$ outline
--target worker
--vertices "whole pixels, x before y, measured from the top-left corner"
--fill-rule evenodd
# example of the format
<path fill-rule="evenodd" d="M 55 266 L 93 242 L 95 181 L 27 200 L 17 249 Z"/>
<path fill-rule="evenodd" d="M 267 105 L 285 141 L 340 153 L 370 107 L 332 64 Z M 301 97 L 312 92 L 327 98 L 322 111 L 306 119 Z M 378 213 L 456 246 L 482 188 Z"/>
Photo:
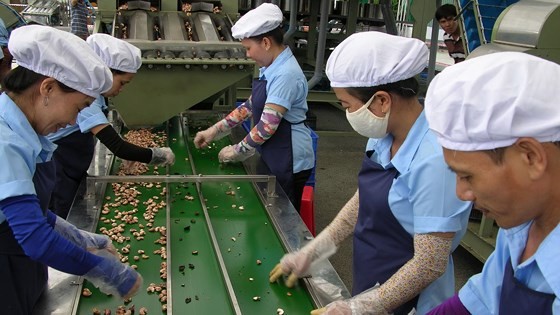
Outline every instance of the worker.
<path fill-rule="evenodd" d="M 456 7 L 451 4 L 444 4 L 437 9 L 435 13 L 435 17 L 439 24 L 439 25 L 444 31 L 443 39 L 448 51 L 450 57 L 453 58 L 455 64 L 465 60 L 465 53 L 459 25 Z"/>
<path fill-rule="evenodd" d="M 331 303 L 311 314 L 409 314 L 414 308 L 418 314 L 423 314 L 454 293 L 454 273 L 451 253 L 455 250 L 466 230 L 471 204 L 458 199 L 455 194 L 454 175 L 445 164 L 441 148 L 428 128 L 422 104 L 418 100 L 419 85 L 415 77 L 426 68 L 429 53 L 425 44 L 417 39 L 400 37 L 378 32 L 362 32 L 351 35 L 334 49 L 326 64 L 326 73 L 353 129 L 361 135 L 369 138 L 358 179 L 358 190 L 326 228 L 315 238 L 298 251 L 286 254 L 270 274 L 270 281 L 275 282 L 283 275 L 287 275 L 286 286 L 293 286 L 297 279 L 308 274 L 311 263 L 332 255 L 343 240 L 353 233 L 353 279 L 352 298 Z"/>
<path fill-rule="evenodd" d="M 513 52 L 501 52 L 478 57 L 443 71 L 431 83 L 426 96 L 426 115 L 430 126 L 443 147 L 445 160 L 457 176 L 457 194 L 460 199 L 472 201 L 488 218 L 494 219 L 499 227 L 494 251 L 487 259 L 480 274 L 472 276 L 455 296 L 430 313 L 439 314 L 560 314 L 560 280 L 559 276 L 560 238 L 560 188 L 557 183 L 560 176 L 560 95 L 557 82 L 560 78 L 560 65 L 528 54 Z"/>
<path fill-rule="evenodd" d="M 72 274 L 83 276 L 103 292 L 125 298 L 132 296 L 141 286 L 142 278 L 133 268 L 120 262 L 108 237 L 83 231 L 50 212 L 47 208 L 53 176 L 50 159 L 55 146 L 44 136 L 63 126 L 74 123 L 78 112 L 88 106 L 98 95 L 112 87 L 112 77 L 110 71 L 99 57 L 79 38 L 69 33 L 45 26 L 33 25 L 14 29 L 8 46 L 18 65 L 5 78 L 5 93 L 0 95 L 0 158 L 3 162 L 0 178 L 0 302 L 2 313 L 12 315 L 31 314 L 47 283 L 47 266 Z"/>
<path fill-rule="evenodd" d="M 77 119 L 77 124 L 65 127 L 54 133 L 48 135 L 48 139 L 58 145 L 53 156 L 56 166 L 56 183 L 51 200 L 51 210 L 61 217 L 66 218 L 71 207 L 81 182 L 87 175 L 87 171 L 94 155 L 94 136 L 118 157 L 127 160 L 159 165 L 173 164 L 175 157 L 170 148 L 143 148 L 130 143 L 121 138 L 109 122 L 104 113 L 107 107 L 105 97 L 115 97 L 121 92 L 125 85 L 131 82 L 141 65 L 141 51 L 136 47 L 124 41 L 106 34 L 97 33 L 89 36 L 86 42 L 111 70 L 113 77 L 113 87 L 97 98 L 93 104 L 80 112 Z"/>
<path fill-rule="evenodd" d="M 89 36 L 88 23 L 88 0 L 70 0 L 70 12 L 71 22 L 70 20 L 71 33 L 85 40 Z"/>
<path fill-rule="evenodd" d="M 278 182 L 294 206 L 299 211 L 303 189 L 312 171 L 315 161 L 310 130 L 304 124 L 308 108 L 306 100 L 308 91 L 306 79 L 289 47 L 283 44 L 283 32 L 281 28 L 283 17 L 282 11 L 275 4 L 263 3 L 240 18 L 231 29 L 233 37 L 240 40 L 246 51 L 247 57 L 253 59 L 260 68 L 259 78 L 253 81 L 251 97 L 222 120 L 205 130 L 197 133 L 193 143 L 198 148 L 204 148 L 213 141 L 228 135 L 233 127 L 252 117 L 254 126 L 247 136 L 239 143 L 224 147 L 218 154 L 219 161 L 225 163 L 243 161 L 259 150 L 261 157 L 271 174 L 275 175 Z"/>

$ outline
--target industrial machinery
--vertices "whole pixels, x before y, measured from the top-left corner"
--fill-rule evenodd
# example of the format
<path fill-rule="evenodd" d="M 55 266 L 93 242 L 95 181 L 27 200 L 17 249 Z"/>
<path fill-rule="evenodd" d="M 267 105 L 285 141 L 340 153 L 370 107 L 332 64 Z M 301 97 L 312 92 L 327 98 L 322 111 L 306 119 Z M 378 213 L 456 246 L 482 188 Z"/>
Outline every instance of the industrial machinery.
<path fill-rule="evenodd" d="M 207 104 L 210 108 L 215 102 L 234 106 L 236 99 L 236 84 L 245 79 L 248 83 L 254 71 L 254 62 L 246 58 L 242 45 L 233 39 L 230 30 L 234 20 L 238 17 L 236 1 L 185 2 L 180 0 L 165 0 L 161 1 L 100 1 L 93 32 L 104 32 L 126 40 L 141 49 L 143 65 L 130 85 L 113 101 L 127 127 L 151 126 L 161 124 L 178 113 L 198 104 Z"/>
<path fill-rule="evenodd" d="M 528 53 L 549 60 L 560 63 L 560 40 L 558 39 L 557 32 L 560 27 L 560 1 L 542 0 L 527 0 L 518 2 L 506 8 L 497 19 L 493 29 L 491 43 L 485 44 L 480 46 L 471 52 L 470 58 L 489 53 L 503 51 L 516 51 Z"/>
<path fill-rule="evenodd" d="M 260 162 L 258 155 L 238 165 L 221 165 L 216 157 L 220 149 L 243 136 L 245 132 L 215 142 L 207 149 L 194 149 L 193 138 L 196 132 L 213 124 L 220 116 L 210 108 L 216 103 L 235 104 L 236 83 L 253 76 L 254 63 L 247 59 L 241 45 L 231 38 L 230 28 L 237 15 L 235 5 L 230 2 L 201 2 L 141 1 L 119 2 L 99 1 L 95 32 L 105 32 L 128 41 L 141 49 L 143 65 L 134 79 L 118 97 L 113 100 L 119 115 L 111 115 L 116 128 L 134 132 L 133 127 L 147 127 L 159 136 L 159 140 L 149 140 L 159 146 L 170 146 L 177 157 L 174 166 L 145 168 L 144 175 L 132 176 L 119 173 L 120 162 L 100 144 L 90 167 L 85 198 L 74 201 L 68 220 L 80 228 L 110 236 L 123 261 L 135 266 L 144 279 L 143 287 L 131 301 L 123 301 L 102 293 L 80 277 L 49 270 L 49 288 L 37 308 L 36 314 L 90 314 L 110 310 L 114 314 L 125 314 L 133 308 L 137 315 L 142 307 L 151 314 L 304 314 L 335 299 L 350 297 L 349 293 L 329 262 L 325 260 L 316 266 L 310 276 L 300 281 L 297 287 L 290 289 L 281 283 L 269 283 L 268 273 L 285 253 L 301 247 L 313 237 L 273 176 L 259 175 L 254 172 Z"/>
<path fill-rule="evenodd" d="M 102 294 L 89 283 L 78 277 L 49 270 L 49 288 L 35 314 L 92 314 L 92 309 L 116 311 L 120 306 L 128 310 L 134 305 L 137 312 L 142 307 L 147 308 L 150 314 L 274 314 L 283 311 L 287 314 L 306 314 L 315 307 L 323 306 L 337 298 L 349 298 L 349 293 L 328 261 L 321 262 L 310 276 L 301 281 L 298 287 L 290 289 L 281 283 L 269 283 L 268 274 L 285 252 L 298 249 L 313 237 L 273 177 L 261 175 L 247 175 L 259 162 L 258 156 L 243 165 L 219 165 L 216 156 L 220 149 L 232 142 L 228 139 L 217 140 L 206 150 L 195 149 L 192 140 L 195 132 L 215 121 L 214 114 L 191 112 L 173 118 L 165 124 L 157 128 L 159 134 L 165 133 L 166 142 L 158 145 L 169 145 L 176 154 L 176 164 L 167 168 L 150 168 L 144 176 L 116 176 L 120 163 L 98 146 L 94 162 L 91 166 L 86 198 L 75 201 L 67 219 L 80 228 L 110 235 L 123 260 L 135 265 L 144 278 L 144 285 L 132 300 L 127 302 Z M 83 289 L 91 290 L 91 296 L 84 296 Z"/>
<path fill-rule="evenodd" d="M 42 25 L 57 26 L 60 24 L 63 19 L 65 13 L 63 4 L 57 0 L 37 0 L 30 3 L 21 13 L 26 20 L 30 22 L 34 22 Z"/>

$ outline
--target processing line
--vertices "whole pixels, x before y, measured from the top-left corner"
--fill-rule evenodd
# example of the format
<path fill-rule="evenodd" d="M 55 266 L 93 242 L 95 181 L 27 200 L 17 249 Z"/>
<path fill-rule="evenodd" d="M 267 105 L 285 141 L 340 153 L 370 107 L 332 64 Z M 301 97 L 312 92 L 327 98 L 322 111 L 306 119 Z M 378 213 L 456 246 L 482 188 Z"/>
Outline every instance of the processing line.
<path fill-rule="evenodd" d="M 138 313 L 143 307 L 151 314 L 278 314 L 307 314 L 314 308 L 326 305 L 334 299 L 349 297 L 349 293 L 329 262 L 325 261 L 315 268 L 310 277 L 304 279 L 294 288 L 287 288 L 282 282 L 269 284 L 268 273 L 285 253 L 301 247 L 313 237 L 273 177 L 249 174 L 259 160 L 257 156 L 244 164 L 220 165 L 216 155 L 222 147 L 232 142 L 227 138 L 214 142 L 208 149 L 196 150 L 192 142 L 195 132 L 215 121 L 216 114 L 193 112 L 174 117 L 158 129 L 176 155 L 176 163 L 167 169 L 152 167 L 143 176 L 117 176 L 120 162 L 98 145 L 90 171 L 87 194 L 83 200 L 77 200 L 70 212 L 68 220 L 80 228 L 107 234 L 108 230 L 119 231 L 110 235 L 124 262 L 135 265 L 144 278 L 144 283 L 138 294 L 126 302 L 102 293 L 80 277 L 59 273 L 50 268 L 49 290 L 41 302 L 39 314 L 93 314 L 96 309 L 102 314 L 108 309 L 114 314 L 123 314 L 132 308 Z M 84 290 L 92 293 L 86 296 Z"/>
<path fill-rule="evenodd" d="M 149 127 L 156 135 L 155 146 L 170 146 L 176 156 L 175 165 L 167 167 L 145 167 L 143 176 L 131 176 L 120 173 L 120 163 L 104 146 L 98 145 L 88 175 L 87 193 L 84 199 L 74 201 L 68 220 L 79 228 L 108 235 L 119 252 L 122 262 L 133 265 L 143 277 L 144 282 L 138 294 L 128 302 L 103 294 L 82 278 L 49 269 L 49 288 L 37 307 L 36 314 L 130 314 L 307 314 L 314 308 L 323 306 L 335 299 L 350 297 L 349 293 L 329 262 L 325 261 L 317 266 L 310 276 L 291 289 L 280 283 L 269 283 L 269 272 L 286 252 L 299 249 L 313 237 L 273 177 L 254 175 L 259 159 L 257 155 L 241 164 L 221 165 L 217 157 L 219 150 L 232 142 L 225 137 L 203 151 L 194 148 L 193 139 L 196 132 L 213 124 L 218 118 L 215 107 L 235 107 L 237 85 L 250 81 L 255 69 L 254 62 L 246 58 L 242 45 L 231 37 L 231 27 L 238 16 L 236 0 L 200 2 L 163 0 L 159 1 L 99 1 L 94 32 L 103 32 L 130 42 L 142 50 L 142 66 L 131 83 L 111 101 L 113 126 L 127 130 Z"/>

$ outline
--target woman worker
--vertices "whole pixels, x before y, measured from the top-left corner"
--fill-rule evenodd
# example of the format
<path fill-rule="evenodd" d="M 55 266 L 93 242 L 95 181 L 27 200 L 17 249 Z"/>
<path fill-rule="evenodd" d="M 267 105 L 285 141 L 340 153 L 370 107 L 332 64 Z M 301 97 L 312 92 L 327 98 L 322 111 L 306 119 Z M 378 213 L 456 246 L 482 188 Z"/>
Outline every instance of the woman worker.
<path fill-rule="evenodd" d="M 257 148 L 260 152 L 262 159 L 272 174 L 275 175 L 280 185 L 298 212 L 304 186 L 310 175 L 315 162 L 310 131 L 304 124 L 308 108 L 306 100 L 307 94 L 307 81 L 289 47 L 283 45 L 283 33 L 280 26 L 283 18 L 281 10 L 274 4 L 265 3 L 243 15 L 232 28 L 233 37 L 240 39 L 247 52 L 247 56 L 261 66 L 259 78 L 253 81 L 251 96 L 248 101 L 238 107 L 225 118 L 206 130 L 198 132 L 193 142 L 197 148 L 205 147 L 213 141 L 228 135 L 233 128 L 252 116 L 254 127 L 240 143 L 223 148 L 218 155 L 220 162 L 235 162 L 242 161 L 253 155 Z"/>
<path fill-rule="evenodd" d="M 560 94 L 558 87 L 560 68 L 558 64 L 524 53 L 502 52 L 474 58 L 449 68 L 436 76 L 427 92 L 426 114 L 430 127 L 443 147 L 445 160 L 451 169 L 456 173 L 457 193 L 460 199 L 472 201 L 488 217 L 494 219 L 500 228 L 494 251 L 488 258 L 481 273 L 470 278 L 458 294 L 430 313 L 435 314 L 560 314 L 560 207 L 560 187 L 557 182 L 560 177 Z"/>
<path fill-rule="evenodd" d="M 86 42 L 111 70 L 113 77 L 113 86 L 95 100 L 93 104 L 79 112 L 76 125 L 68 126 L 46 137 L 58 146 L 54 153 L 53 159 L 56 165 L 56 183 L 51 200 L 51 205 L 50 209 L 63 218 L 66 218 L 70 209 L 81 181 L 87 176 L 87 170 L 93 158 L 95 143 L 92 134 L 96 137 L 112 152 L 121 159 L 159 165 L 173 164 L 175 157 L 170 148 L 143 148 L 130 143 L 121 138 L 109 122 L 104 112 L 107 107 L 105 97 L 116 97 L 122 90 L 134 77 L 141 64 L 141 53 L 138 48 L 124 41 L 105 34 L 93 34 L 87 38 Z"/>
<path fill-rule="evenodd" d="M 135 270 L 119 261 L 108 237 L 79 230 L 47 209 L 53 177 L 53 168 L 49 161 L 55 146 L 44 136 L 68 124 L 75 123 L 78 112 L 86 107 L 101 93 L 108 90 L 112 84 L 111 73 L 100 58 L 89 48 L 85 42 L 72 34 L 49 27 L 35 25 L 22 27 L 13 31 L 9 47 L 19 66 L 11 71 L 4 80 L 5 93 L 0 96 L 0 159 L 3 163 L 0 179 L 0 303 L 3 314 L 31 314 L 37 301 L 47 284 L 47 265 L 70 274 L 81 275 L 105 292 L 126 298 L 134 294 L 140 286 L 142 278 Z"/>
<path fill-rule="evenodd" d="M 417 98 L 419 86 L 414 76 L 420 73 L 427 64 L 428 50 L 422 41 L 375 32 L 364 32 L 351 35 L 334 49 L 326 64 L 326 72 L 335 93 L 346 111 L 347 119 L 355 131 L 369 139 L 358 180 L 358 190 L 329 225 L 314 239 L 297 252 L 287 254 L 271 272 L 270 281 L 274 282 L 283 274 L 288 276 L 287 285 L 292 286 L 298 278 L 307 274 L 310 264 L 315 260 L 333 253 L 342 241 L 353 233 L 353 286 L 351 299 L 334 302 L 312 314 L 407 314 L 414 308 L 420 315 L 454 294 L 454 274 L 451 254 L 458 245 L 466 229 L 471 205 L 456 198 L 453 174 L 445 165 L 441 148 L 428 128 L 423 109 Z"/>

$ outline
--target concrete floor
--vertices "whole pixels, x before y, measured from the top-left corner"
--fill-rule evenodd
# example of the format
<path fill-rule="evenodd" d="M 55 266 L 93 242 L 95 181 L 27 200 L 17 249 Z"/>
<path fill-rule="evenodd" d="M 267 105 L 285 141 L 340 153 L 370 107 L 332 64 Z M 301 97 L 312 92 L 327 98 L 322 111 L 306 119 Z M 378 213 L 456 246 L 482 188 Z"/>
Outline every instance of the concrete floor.
<path fill-rule="evenodd" d="M 361 164 L 367 139 L 354 132 L 347 121 L 343 111 L 325 103 L 311 104 L 309 106 L 311 112 L 317 116 L 316 125 L 316 130 L 319 137 L 318 144 L 315 195 L 315 215 L 316 231 L 318 232 L 326 227 L 357 189 L 357 177 Z M 454 254 L 456 281 L 456 289 L 460 288 L 470 276 L 481 271 L 482 264 L 460 246 Z M 350 291 L 352 285 L 352 241 L 350 237 L 342 245 L 334 256 L 329 259 Z"/>

